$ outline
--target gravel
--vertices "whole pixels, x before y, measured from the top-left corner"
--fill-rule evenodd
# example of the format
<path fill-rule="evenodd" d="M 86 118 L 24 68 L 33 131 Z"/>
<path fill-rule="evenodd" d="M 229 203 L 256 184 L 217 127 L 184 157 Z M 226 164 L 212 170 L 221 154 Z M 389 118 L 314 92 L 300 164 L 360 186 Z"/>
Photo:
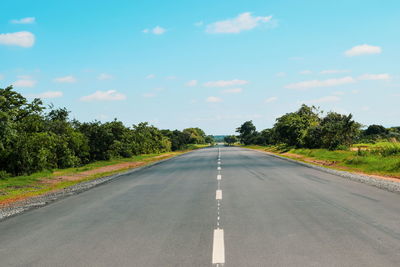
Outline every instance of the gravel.
<path fill-rule="evenodd" d="M 15 202 L 6 207 L 0 208 L 0 221 L 27 211 L 41 207 L 49 204 L 53 202 L 64 198 L 73 195 L 75 195 L 88 190 L 94 187 L 104 184 L 124 175 L 127 175 L 140 170 L 145 169 L 180 156 L 184 154 L 182 154 L 177 156 L 157 161 L 141 167 L 135 168 L 131 170 L 113 175 L 103 177 L 88 181 L 82 182 L 77 184 L 57 191 Z"/>
<path fill-rule="evenodd" d="M 376 178 L 372 176 L 357 174 L 345 171 L 336 170 L 308 163 L 292 159 L 277 155 L 273 153 L 256 150 L 255 151 L 267 154 L 274 157 L 282 159 L 311 168 L 335 175 L 348 179 L 359 182 L 367 184 L 381 189 L 386 190 L 391 192 L 400 193 L 400 181 L 398 182 L 382 179 Z"/>

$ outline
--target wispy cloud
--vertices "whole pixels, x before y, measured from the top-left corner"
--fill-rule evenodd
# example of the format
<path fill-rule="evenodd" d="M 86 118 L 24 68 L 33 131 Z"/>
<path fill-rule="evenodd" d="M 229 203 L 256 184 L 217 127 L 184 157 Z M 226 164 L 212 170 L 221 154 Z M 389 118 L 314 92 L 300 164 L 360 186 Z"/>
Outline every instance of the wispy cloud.
<path fill-rule="evenodd" d="M 96 101 L 116 101 L 125 100 L 126 98 L 127 97 L 123 94 L 119 93 L 115 90 L 109 90 L 107 91 L 97 91 L 94 93 L 93 94 L 81 97 L 80 100 L 85 102 Z"/>
<path fill-rule="evenodd" d="M 39 93 L 41 94 L 32 95 L 32 97 L 36 98 L 47 99 L 59 98 L 63 96 L 63 92 L 59 91 L 46 91 L 48 92 Z"/>
<path fill-rule="evenodd" d="M 191 80 L 187 82 L 186 82 L 185 86 L 192 87 L 193 87 L 198 85 L 198 81 L 196 80 Z"/>
<path fill-rule="evenodd" d="M 279 72 L 275 74 L 276 76 L 277 77 L 282 78 L 286 76 L 286 73 L 284 72 Z"/>
<path fill-rule="evenodd" d="M 236 86 L 248 84 L 248 81 L 244 80 L 234 79 L 232 80 L 227 80 L 211 81 L 204 83 L 204 86 L 207 87 L 219 87 Z"/>
<path fill-rule="evenodd" d="M 349 70 L 324 70 L 319 73 L 321 74 L 337 74 L 344 73 L 348 73 L 351 71 Z"/>
<path fill-rule="evenodd" d="M 58 77 L 54 79 L 54 82 L 61 83 L 75 83 L 77 81 L 75 77 L 70 75 L 68 76 Z"/>
<path fill-rule="evenodd" d="M 15 87 L 34 87 L 36 85 L 37 81 L 32 79 L 28 77 L 24 77 L 26 78 L 22 78 L 14 82 L 13 85 Z"/>
<path fill-rule="evenodd" d="M 35 35 L 30 32 L 25 31 L 21 31 L 21 32 L 10 33 L 6 33 L 0 34 L 0 45 L 18 46 L 27 48 L 33 46 L 35 42 Z"/>
<path fill-rule="evenodd" d="M 152 98 L 156 96 L 156 94 L 154 93 L 144 93 L 142 96 L 146 98 Z"/>
<path fill-rule="evenodd" d="M 278 100 L 278 98 L 274 96 L 275 97 L 270 97 L 264 100 L 264 103 L 270 103 L 274 102 Z"/>
<path fill-rule="evenodd" d="M 382 52 L 382 48 L 378 46 L 375 46 L 365 44 L 361 45 L 355 46 L 350 49 L 346 51 L 345 50 L 345 55 L 349 57 L 364 55 L 376 54 L 380 54 Z"/>
<path fill-rule="evenodd" d="M 26 17 L 24 18 L 18 19 L 14 19 L 10 21 L 10 23 L 15 24 L 31 24 L 35 23 L 35 17 Z"/>
<path fill-rule="evenodd" d="M 333 96 L 335 95 L 331 96 L 327 96 L 316 99 L 304 101 L 303 102 L 307 104 L 314 104 L 329 103 L 341 101 L 339 100 L 341 99 L 337 96 Z"/>
<path fill-rule="evenodd" d="M 314 73 L 312 71 L 308 70 L 302 70 L 304 71 L 300 71 L 299 74 L 304 75 L 308 75 Z"/>
<path fill-rule="evenodd" d="M 98 75 L 97 78 L 99 80 L 108 80 L 113 79 L 113 76 L 109 74 L 105 73 L 102 73 Z"/>
<path fill-rule="evenodd" d="M 210 96 L 206 98 L 206 102 L 213 103 L 222 102 L 222 99 L 218 97 L 212 96 Z"/>
<path fill-rule="evenodd" d="M 293 83 L 285 86 L 285 88 L 290 89 L 305 89 L 323 87 L 329 87 L 347 84 L 355 83 L 356 81 L 353 77 L 349 76 L 345 77 L 336 79 L 318 80 L 314 80 L 304 81 L 296 83 Z"/>
<path fill-rule="evenodd" d="M 206 31 L 208 33 L 216 34 L 221 33 L 240 33 L 241 31 L 245 31 L 250 30 L 262 24 L 270 22 L 272 20 L 272 16 L 264 16 L 266 17 L 258 16 L 252 16 L 251 12 L 246 12 L 241 14 L 234 18 L 215 22 L 208 25 L 207 24 Z"/>
<path fill-rule="evenodd" d="M 358 77 L 359 80 L 387 80 L 391 79 L 391 78 L 390 74 L 385 73 L 383 74 L 365 74 Z"/>
<path fill-rule="evenodd" d="M 147 29 L 149 28 L 144 29 L 142 32 L 148 34 L 146 33 L 151 33 L 156 35 L 160 35 L 165 33 L 166 31 L 166 29 L 160 26 L 157 26 L 151 29 Z"/>
<path fill-rule="evenodd" d="M 153 74 L 150 74 L 145 77 L 147 79 L 153 79 L 157 76 Z"/>
<path fill-rule="evenodd" d="M 241 93 L 243 91 L 242 88 L 233 88 L 229 89 L 226 89 L 221 92 L 223 93 L 232 94 Z"/>

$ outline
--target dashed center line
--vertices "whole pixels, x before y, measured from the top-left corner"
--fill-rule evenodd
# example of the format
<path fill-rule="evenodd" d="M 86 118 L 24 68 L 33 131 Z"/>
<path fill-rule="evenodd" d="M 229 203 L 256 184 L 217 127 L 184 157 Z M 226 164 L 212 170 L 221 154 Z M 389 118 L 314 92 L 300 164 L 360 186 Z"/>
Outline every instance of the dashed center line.
<path fill-rule="evenodd" d="M 222 177 L 219 173 L 217 176 L 217 180 L 221 180 L 222 178 Z"/>
<path fill-rule="evenodd" d="M 214 231 L 213 246 L 212 263 L 215 264 L 224 264 L 225 262 L 225 258 L 224 239 L 224 230 L 222 229 L 215 229 Z"/>
<path fill-rule="evenodd" d="M 221 170 L 221 167 L 218 167 L 217 170 Z"/>
<path fill-rule="evenodd" d="M 222 190 L 217 190 L 216 193 L 216 200 L 222 200 Z"/>

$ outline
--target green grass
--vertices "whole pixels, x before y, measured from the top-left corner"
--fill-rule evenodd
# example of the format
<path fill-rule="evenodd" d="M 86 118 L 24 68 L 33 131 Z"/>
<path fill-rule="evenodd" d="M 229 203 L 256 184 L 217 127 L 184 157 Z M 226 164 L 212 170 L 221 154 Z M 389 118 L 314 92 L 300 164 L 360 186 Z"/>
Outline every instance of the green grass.
<path fill-rule="evenodd" d="M 134 156 L 130 158 L 118 158 L 105 161 L 97 161 L 83 166 L 63 169 L 57 169 L 39 172 L 33 174 L 0 179 L 0 201 L 4 201 L 12 199 L 24 198 L 43 194 L 47 192 L 64 188 L 74 185 L 81 182 L 111 175 L 127 170 L 126 168 L 122 169 L 94 174 L 75 181 L 64 181 L 52 184 L 44 183 L 40 181 L 61 176 L 71 175 L 107 166 L 128 162 L 143 162 L 147 164 L 169 157 L 175 156 L 191 150 L 206 147 L 209 145 L 201 145 L 193 144 L 195 145 L 190 145 L 183 151 L 169 152 L 157 154 L 150 154 Z M 158 157 L 164 155 L 167 157 Z"/>
<path fill-rule="evenodd" d="M 279 146 L 246 146 L 244 147 L 267 151 L 281 154 L 286 157 L 293 158 L 303 161 L 309 161 L 309 159 L 321 160 L 331 164 L 330 168 L 362 172 L 369 174 L 384 175 L 396 177 L 400 177 L 400 145 L 397 143 L 382 142 L 375 144 L 368 144 L 370 149 L 363 151 L 339 150 L 333 151 L 322 149 L 296 149 Z M 302 158 L 296 158 L 288 154 L 283 154 L 286 152 L 302 156 Z M 359 143 L 355 147 L 361 146 Z"/>

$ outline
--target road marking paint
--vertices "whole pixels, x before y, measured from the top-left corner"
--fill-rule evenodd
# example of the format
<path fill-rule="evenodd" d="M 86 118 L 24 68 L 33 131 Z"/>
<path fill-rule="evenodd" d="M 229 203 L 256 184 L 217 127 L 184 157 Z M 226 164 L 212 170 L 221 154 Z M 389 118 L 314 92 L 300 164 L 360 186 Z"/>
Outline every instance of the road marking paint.
<path fill-rule="evenodd" d="M 216 193 L 216 200 L 222 200 L 222 190 L 217 190 Z"/>
<path fill-rule="evenodd" d="M 224 264 L 225 262 L 225 258 L 224 239 L 224 230 L 222 229 L 215 229 L 214 232 L 213 245 L 212 264 Z"/>
<path fill-rule="evenodd" d="M 218 167 L 217 170 L 221 170 L 221 167 Z"/>
<path fill-rule="evenodd" d="M 221 180 L 222 178 L 223 177 L 219 174 L 218 176 L 217 174 L 217 180 Z"/>
<path fill-rule="evenodd" d="M 220 163 L 222 162 L 218 161 L 218 165 L 222 164 Z"/>

